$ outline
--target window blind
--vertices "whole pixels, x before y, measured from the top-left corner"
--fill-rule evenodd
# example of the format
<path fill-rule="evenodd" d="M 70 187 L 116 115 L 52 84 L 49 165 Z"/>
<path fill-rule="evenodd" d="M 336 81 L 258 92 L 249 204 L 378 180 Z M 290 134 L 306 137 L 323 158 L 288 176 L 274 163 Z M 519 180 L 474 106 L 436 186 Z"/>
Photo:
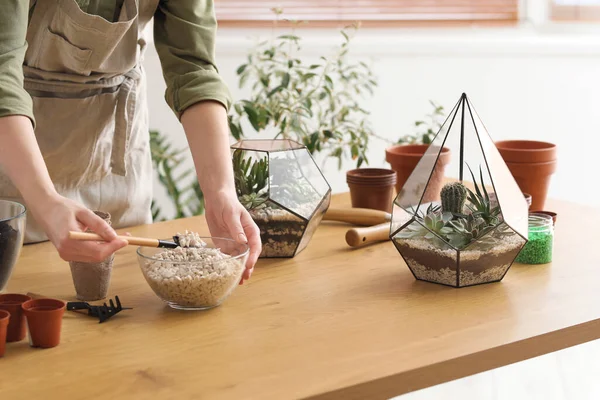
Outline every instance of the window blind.
<path fill-rule="evenodd" d="M 447 22 L 492 22 L 509 23 L 518 21 L 518 0 L 215 0 L 216 14 L 220 25 L 269 25 L 277 18 L 271 9 L 280 8 L 284 12 L 279 18 L 295 21 L 307 21 L 318 25 L 347 23 L 359 21 L 368 25 L 387 24 L 405 24 Z"/>

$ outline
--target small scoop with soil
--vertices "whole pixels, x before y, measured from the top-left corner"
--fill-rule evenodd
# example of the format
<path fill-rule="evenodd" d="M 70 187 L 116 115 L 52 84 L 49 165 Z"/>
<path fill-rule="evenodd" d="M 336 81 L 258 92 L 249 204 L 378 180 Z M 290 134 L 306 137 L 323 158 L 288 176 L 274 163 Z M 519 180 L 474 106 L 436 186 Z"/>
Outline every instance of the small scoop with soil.
<path fill-rule="evenodd" d="M 197 234 L 186 230 L 185 234 L 178 234 L 173 237 L 173 241 L 149 238 L 126 236 L 116 236 L 120 239 L 127 241 L 128 245 L 132 245 L 145 247 L 164 248 L 169 248 L 173 249 L 179 247 L 202 247 L 202 243 L 198 238 Z M 82 241 L 105 241 L 102 237 L 93 233 L 70 231 L 69 236 L 70 239 Z"/>

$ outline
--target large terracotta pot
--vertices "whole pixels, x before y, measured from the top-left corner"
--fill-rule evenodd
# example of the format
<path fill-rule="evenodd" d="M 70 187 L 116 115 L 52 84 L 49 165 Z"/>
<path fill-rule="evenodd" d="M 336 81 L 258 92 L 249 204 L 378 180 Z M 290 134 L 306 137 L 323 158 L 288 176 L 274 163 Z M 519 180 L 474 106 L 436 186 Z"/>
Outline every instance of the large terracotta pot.
<path fill-rule="evenodd" d="M 556 145 L 545 142 L 521 140 L 496 141 L 496 146 L 520 188 L 524 192 L 531 194 L 532 198 L 531 210 L 540 210 L 544 209 L 546 199 L 551 177 L 556 169 Z"/>
<path fill-rule="evenodd" d="M 425 154 L 430 145 L 411 144 L 409 145 L 397 145 L 386 149 L 386 160 L 397 174 L 396 189 L 398 194 L 418 163 Z M 427 201 L 428 193 L 437 195 L 440 191 L 444 183 L 444 171 L 446 166 L 450 161 L 451 156 L 450 149 L 443 147 L 428 185 L 427 192 L 423 201 Z"/>

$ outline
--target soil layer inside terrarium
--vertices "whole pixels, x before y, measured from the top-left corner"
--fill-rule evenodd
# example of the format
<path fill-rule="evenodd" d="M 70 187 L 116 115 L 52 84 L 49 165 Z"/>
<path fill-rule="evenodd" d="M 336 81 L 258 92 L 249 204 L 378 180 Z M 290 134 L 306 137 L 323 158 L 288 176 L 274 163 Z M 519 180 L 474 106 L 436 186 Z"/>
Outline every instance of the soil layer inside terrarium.
<path fill-rule="evenodd" d="M 306 222 L 294 215 L 284 210 L 265 207 L 265 208 L 249 211 L 260 230 L 262 245 L 261 257 L 293 257 L 299 245 L 306 227 Z"/>
<path fill-rule="evenodd" d="M 438 248 L 429 240 L 420 238 L 416 239 L 395 239 L 396 245 L 417 279 L 435 282 L 453 286 L 457 286 L 457 271 L 461 271 L 458 286 L 465 286 L 501 280 L 525 241 L 516 234 L 508 236 L 498 243 L 493 245 L 481 245 L 467 248 L 460 251 L 460 259 L 457 260 L 457 251 L 449 248 Z"/>

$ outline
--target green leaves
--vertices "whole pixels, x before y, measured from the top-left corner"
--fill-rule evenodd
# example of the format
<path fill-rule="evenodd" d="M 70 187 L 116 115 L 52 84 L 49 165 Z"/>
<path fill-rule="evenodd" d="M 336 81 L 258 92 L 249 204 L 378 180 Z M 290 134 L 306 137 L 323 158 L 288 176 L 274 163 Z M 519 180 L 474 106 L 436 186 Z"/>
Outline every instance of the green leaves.
<path fill-rule="evenodd" d="M 343 159 L 351 158 L 359 167 L 368 162 L 366 155 L 369 139 L 373 134 L 372 128 L 366 119 L 369 113 L 361 107 L 363 94 L 372 93 L 377 81 L 365 61 L 351 62 L 346 57 L 354 28 L 346 28 L 343 32 L 344 42 L 330 55 L 321 55 L 316 62 L 310 63 L 298 56 L 302 38 L 294 32 L 277 36 L 273 39 L 260 43 L 249 52 L 246 62 L 237 68 L 240 86 L 250 88 L 248 97 L 236 103 L 231 110 L 230 131 L 236 141 L 245 136 L 241 128 L 247 124 L 256 132 L 269 131 L 275 137 L 295 140 L 306 145 L 312 154 L 326 149 L 328 156 L 338 159 L 338 167 L 341 168 Z"/>

